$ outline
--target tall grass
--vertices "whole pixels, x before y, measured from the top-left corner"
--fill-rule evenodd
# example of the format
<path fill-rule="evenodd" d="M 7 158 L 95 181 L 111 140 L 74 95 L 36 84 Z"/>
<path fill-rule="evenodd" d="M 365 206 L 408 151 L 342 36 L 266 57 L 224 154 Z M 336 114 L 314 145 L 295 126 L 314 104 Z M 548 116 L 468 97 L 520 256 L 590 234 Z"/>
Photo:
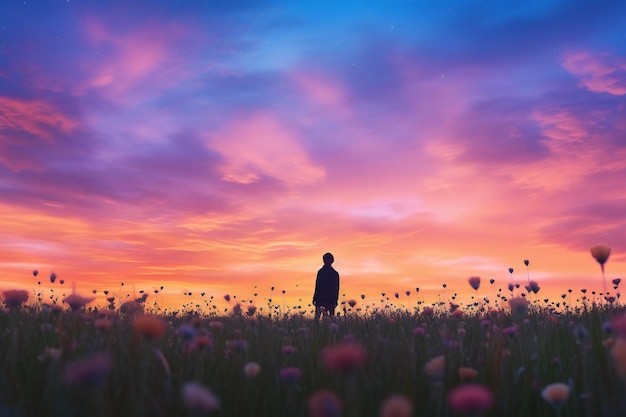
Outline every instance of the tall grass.
<path fill-rule="evenodd" d="M 454 416 L 447 396 L 454 388 L 472 382 L 489 388 L 495 399 L 487 416 L 626 416 L 626 381 L 620 378 L 620 362 L 609 350 L 616 339 L 608 324 L 623 312 L 619 305 L 588 305 L 575 310 L 557 311 L 534 303 L 527 312 L 478 308 L 460 314 L 442 310 L 411 312 L 391 307 L 367 315 L 350 311 L 342 317 L 315 321 L 305 314 L 270 316 L 264 313 L 211 316 L 192 311 L 162 316 L 165 331 L 152 334 L 135 326 L 136 316 L 115 311 L 69 311 L 37 305 L 4 309 L 0 314 L 0 416 L 187 416 L 203 414 L 186 407 L 180 390 L 186 382 L 196 381 L 209 388 L 220 400 L 221 406 L 211 416 L 310 416 L 307 403 L 312 394 L 324 388 L 336 394 L 342 402 L 342 413 L 324 415 L 378 416 L 384 400 L 399 393 L 413 404 L 413 416 Z M 366 350 L 366 361 L 344 370 L 331 369 L 322 359 L 324 349 L 345 343 L 355 344 Z M 555 407 L 542 397 L 543 388 L 558 381 L 568 384 L 570 393 L 562 407 Z M 427 372 L 429 360 L 443 354 L 441 374 Z M 478 375 L 471 381 L 462 380 L 458 370 L 461 366 L 475 369 Z M 261 365 L 257 376 L 245 376 L 244 367 L 249 361 Z M 280 372 L 286 368 L 297 368 L 302 375 L 287 378 Z M 91 363 L 83 363 L 82 374 L 75 363 L 96 357 Z"/>

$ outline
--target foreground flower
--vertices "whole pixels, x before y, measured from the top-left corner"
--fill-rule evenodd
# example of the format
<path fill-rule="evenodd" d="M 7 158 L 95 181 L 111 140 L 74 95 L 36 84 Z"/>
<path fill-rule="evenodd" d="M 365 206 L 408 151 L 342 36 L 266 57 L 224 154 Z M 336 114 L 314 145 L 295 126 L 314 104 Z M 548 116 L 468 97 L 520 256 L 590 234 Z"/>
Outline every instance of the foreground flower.
<path fill-rule="evenodd" d="M 29 292 L 25 290 L 5 290 L 3 293 L 3 299 L 6 306 L 12 308 L 17 308 L 21 306 L 28 300 L 29 296 Z"/>
<path fill-rule="evenodd" d="M 219 409 L 220 407 L 220 399 L 208 388 L 197 382 L 186 382 L 181 389 L 183 402 L 186 408 L 192 412 L 200 414 L 205 413 L 209 413 Z"/>
<path fill-rule="evenodd" d="M 334 372 L 349 373 L 357 370 L 364 366 L 367 356 L 367 352 L 364 346 L 358 343 L 352 343 L 350 342 L 328 347 L 323 350 L 321 354 L 322 363 L 329 371 Z"/>
<path fill-rule="evenodd" d="M 166 323 L 160 317 L 148 315 L 142 315 L 136 317 L 133 322 L 133 326 L 136 333 L 141 335 L 149 339 L 158 339 L 162 337 L 166 330 Z"/>
<path fill-rule="evenodd" d="M 382 403 L 379 414 L 380 417 L 409 417 L 413 416 L 414 409 L 413 405 L 409 399 L 402 395 L 393 395 L 389 397 Z"/>
<path fill-rule="evenodd" d="M 621 337 L 617 337 L 612 344 L 611 351 L 611 355 L 613 359 L 617 373 L 620 377 L 626 379 L 626 339 Z"/>
<path fill-rule="evenodd" d="M 541 396 L 547 401 L 556 409 L 562 407 L 569 397 L 570 389 L 569 385 L 562 383 L 555 383 L 545 387 L 542 391 Z"/>
<path fill-rule="evenodd" d="M 428 362 L 426 364 L 424 368 L 425 373 L 433 379 L 439 379 L 443 378 L 445 371 L 445 355 L 440 355 L 435 357 Z"/>
<path fill-rule="evenodd" d="M 458 370 L 459 376 L 461 380 L 465 382 L 470 381 L 477 377 L 478 373 L 479 372 L 470 367 L 460 367 Z"/>
<path fill-rule="evenodd" d="M 342 403 L 338 396 L 331 391 L 323 389 L 312 394 L 309 398 L 307 403 L 310 417 L 341 417 Z"/>
<path fill-rule="evenodd" d="M 62 374 L 62 378 L 65 383 L 69 385 L 90 387 L 102 382 L 111 369 L 113 362 L 112 357 L 108 354 L 104 353 L 88 358 L 82 359 L 68 365 L 64 370 Z"/>
<path fill-rule="evenodd" d="M 261 369 L 261 368 L 259 364 L 255 362 L 250 362 L 245 365 L 244 366 L 244 374 L 248 379 L 252 379 L 256 377 L 259 373 Z"/>
<path fill-rule="evenodd" d="M 297 382 L 300 378 L 301 376 L 301 372 L 299 368 L 293 367 L 286 367 L 288 368 L 284 368 L 280 371 L 280 375 L 283 380 L 288 383 L 293 383 Z"/>
<path fill-rule="evenodd" d="M 465 385 L 462 385 L 452 390 L 448 396 L 448 402 L 451 408 L 458 414 L 470 416 L 478 416 L 486 414 L 489 409 L 493 406 L 495 399 L 494 395 L 490 389 L 480 384 L 469 384 Z"/>

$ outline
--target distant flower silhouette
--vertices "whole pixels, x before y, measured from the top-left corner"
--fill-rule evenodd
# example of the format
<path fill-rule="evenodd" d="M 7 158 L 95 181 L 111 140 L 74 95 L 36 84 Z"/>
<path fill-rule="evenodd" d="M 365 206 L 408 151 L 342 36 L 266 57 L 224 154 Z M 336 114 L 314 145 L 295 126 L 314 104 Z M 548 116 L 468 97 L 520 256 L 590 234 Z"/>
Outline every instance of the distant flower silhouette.
<path fill-rule="evenodd" d="M 4 290 L 3 293 L 3 299 L 6 306 L 12 308 L 17 308 L 21 306 L 28 300 L 29 296 L 29 292 L 25 290 Z"/>
<path fill-rule="evenodd" d="M 228 302 L 230 302 L 230 295 L 226 294 L 225 296 L 224 294 L 224 299 Z"/>
<path fill-rule="evenodd" d="M 54 283 L 57 278 L 57 274 L 56 273 L 52 271 L 50 275 L 50 282 L 53 283 Z"/>
<path fill-rule="evenodd" d="M 192 412 L 201 415 L 210 413 L 217 410 L 221 407 L 220 399 L 208 388 L 197 382 L 188 382 L 183 385 L 181 390 L 183 402 L 186 408 Z"/>
<path fill-rule="evenodd" d="M 348 301 L 348 303 L 352 309 L 353 308 L 355 307 L 357 303 L 356 300 L 352 299 Z"/>
<path fill-rule="evenodd" d="M 479 384 L 466 384 L 453 389 L 448 396 L 448 402 L 451 408 L 457 413 L 464 416 L 478 416 L 485 415 L 493 405 L 495 401 L 494 393 L 488 388 Z"/>
<path fill-rule="evenodd" d="M 480 285 L 480 277 L 476 276 L 473 276 L 468 279 L 470 285 L 474 290 L 478 290 L 478 289 Z"/>
<path fill-rule="evenodd" d="M 94 297 L 84 297 L 75 293 L 73 293 L 61 300 L 68 305 L 72 311 L 77 311 L 83 308 L 95 299 Z"/>
<path fill-rule="evenodd" d="M 612 280 L 612 284 L 616 287 L 621 283 L 621 279 L 620 278 L 616 278 Z"/>
<path fill-rule="evenodd" d="M 533 280 L 532 279 L 529 283 L 529 292 L 531 291 L 536 294 L 539 292 L 540 288 L 537 282 Z"/>
<path fill-rule="evenodd" d="M 39 271 L 36 269 L 34 269 L 33 272 L 33 276 L 37 277 L 36 276 L 38 275 Z"/>
<path fill-rule="evenodd" d="M 379 413 L 379 417 L 409 417 L 413 416 L 414 407 L 411 401 L 403 395 L 396 394 L 388 397 L 384 400 L 381 406 Z"/>
<path fill-rule="evenodd" d="M 334 392 L 324 389 L 312 393 L 307 402 L 310 417 L 341 417 L 342 405 L 340 398 Z"/>
<path fill-rule="evenodd" d="M 604 265 L 608 259 L 611 253 L 611 248 L 606 245 L 599 244 L 594 246 L 589 249 L 592 255 L 601 266 L 602 275 L 603 281 L 603 290 L 604 294 L 607 294 L 605 271 Z"/>
<path fill-rule="evenodd" d="M 556 409 L 560 409 L 565 403 L 568 399 L 570 392 L 570 388 L 568 384 L 562 383 L 555 383 L 547 386 L 542 390 L 541 394 L 543 398 L 547 401 Z"/>
<path fill-rule="evenodd" d="M 529 301 L 522 297 L 516 297 L 509 300 L 509 304 L 511 309 L 511 315 L 518 317 L 523 317 L 527 315 L 529 307 Z"/>

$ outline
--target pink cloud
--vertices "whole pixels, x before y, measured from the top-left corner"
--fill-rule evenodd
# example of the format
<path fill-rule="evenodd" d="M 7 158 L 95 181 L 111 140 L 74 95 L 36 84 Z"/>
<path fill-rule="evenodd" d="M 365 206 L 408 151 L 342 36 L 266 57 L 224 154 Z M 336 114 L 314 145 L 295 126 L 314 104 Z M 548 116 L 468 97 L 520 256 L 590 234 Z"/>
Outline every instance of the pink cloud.
<path fill-rule="evenodd" d="M 159 22 L 151 23 L 127 33 L 117 31 L 95 19 L 88 19 L 85 28 L 86 36 L 95 48 L 105 51 L 102 57 L 88 62 L 86 68 L 90 75 L 84 88 L 97 88 L 112 96 L 118 95 L 150 82 L 154 90 L 154 84 L 160 89 L 166 87 L 176 85 L 179 80 L 185 76 L 181 60 L 178 55 L 180 49 L 178 45 L 190 31 L 180 24 Z"/>
<path fill-rule="evenodd" d="M 619 96 L 626 95 L 626 59 L 622 59 L 608 54 L 592 54 L 584 52 L 568 53 L 563 59 L 562 64 L 565 69 L 579 78 L 581 85 L 591 91 L 600 93 L 603 92 Z"/>
<path fill-rule="evenodd" d="M 269 114 L 258 113 L 245 119 L 239 119 L 230 123 L 219 133 L 211 137 L 208 147 L 222 154 L 225 160 L 221 168 L 224 180 L 245 184 L 254 182 L 265 176 L 277 179 L 291 185 L 317 183 L 325 177 L 325 170 L 310 160 L 296 133 L 292 131 Z"/>

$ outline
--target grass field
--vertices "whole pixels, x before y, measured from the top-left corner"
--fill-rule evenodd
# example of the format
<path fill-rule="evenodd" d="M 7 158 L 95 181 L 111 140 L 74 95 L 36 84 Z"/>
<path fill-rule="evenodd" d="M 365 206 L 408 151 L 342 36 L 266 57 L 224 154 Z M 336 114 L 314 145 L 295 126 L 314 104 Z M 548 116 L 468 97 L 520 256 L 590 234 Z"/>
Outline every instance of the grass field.
<path fill-rule="evenodd" d="M 440 304 L 410 312 L 391 305 L 364 313 L 354 301 L 340 317 L 314 321 L 309 314 L 286 314 L 236 307 L 233 314 L 219 315 L 189 311 L 166 315 L 145 315 L 134 301 L 121 309 L 86 309 L 75 299 L 71 309 L 34 303 L 22 305 L 4 292 L 5 307 L 0 314 L 0 416 L 315 416 L 508 416 L 626 416 L 626 323 L 620 303 L 582 303 L 575 308 L 555 309 L 553 304 L 529 303 L 521 296 L 508 301 L 512 305 L 493 310 L 481 304 L 464 311 Z"/>

